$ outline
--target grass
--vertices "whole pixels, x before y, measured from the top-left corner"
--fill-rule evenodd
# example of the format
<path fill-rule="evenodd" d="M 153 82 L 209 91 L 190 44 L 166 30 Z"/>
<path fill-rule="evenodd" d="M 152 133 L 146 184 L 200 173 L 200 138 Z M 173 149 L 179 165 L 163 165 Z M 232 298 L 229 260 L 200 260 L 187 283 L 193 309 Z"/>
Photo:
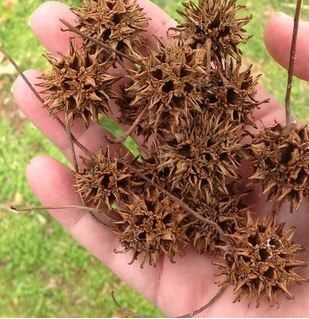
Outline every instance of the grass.
<path fill-rule="evenodd" d="M 55 317 L 109 317 L 116 314 L 118 310 L 112 302 L 109 294 L 111 287 L 116 288 L 119 300 L 139 312 L 155 316 L 160 314 L 157 310 L 118 279 L 107 269 L 73 241 L 49 215 L 43 212 L 22 216 L 10 215 L 0 210 L 0 316 Z M 10 114 L 14 111 L 9 108 L 4 112 L 0 112 L 0 204 L 20 203 L 29 205 L 37 203 L 24 179 L 24 171 L 27 164 L 32 157 L 40 153 L 47 153 L 61 160 L 65 161 L 59 152 L 29 123 L 21 119 L 16 125 L 15 120 L 20 115 Z M 41 55 L 43 50 L 32 34 L 28 25 L 28 20 L 31 13 L 43 0 L 0 0 L 0 39 L 23 68 L 45 68 L 45 63 Z M 275 11 L 284 10 L 291 14 L 284 6 L 288 0 L 243 0 L 239 2 L 247 4 L 249 12 L 255 16 L 247 30 L 255 36 L 244 49 L 246 55 L 255 66 L 255 72 L 263 74 L 263 83 L 279 100 L 283 101 L 286 83 L 286 72 L 273 62 L 263 46 L 262 35 L 267 18 Z M 308 84 L 296 79 L 293 94 L 293 103 L 295 115 L 303 121 L 309 122 L 309 105 Z M 176 18 L 176 11 L 180 6 L 180 1 L 159 0 L 155 1 Z M 3 63 L 0 67 L 0 88 L 7 88 L 15 74 L 1 77 L 1 72 L 12 71 Z M 3 92 L 2 100 L 10 101 L 8 93 Z M 79 1 L 63 1 L 70 5 Z M 305 16 L 309 16 L 308 11 Z"/>

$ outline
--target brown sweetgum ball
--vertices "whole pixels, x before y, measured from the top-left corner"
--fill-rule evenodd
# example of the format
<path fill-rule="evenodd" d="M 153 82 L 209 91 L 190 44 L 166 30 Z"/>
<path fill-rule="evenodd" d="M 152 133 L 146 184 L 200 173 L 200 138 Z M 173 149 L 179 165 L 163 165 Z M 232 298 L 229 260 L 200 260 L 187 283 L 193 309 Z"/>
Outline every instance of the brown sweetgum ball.
<path fill-rule="evenodd" d="M 110 62 L 102 63 L 98 62 L 97 57 L 100 51 L 92 54 L 81 48 L 77 48 L 71 43 L 70 51 L 67 57 L 63 55 L 59 57 L 48 56 L 48 60 L 52 67 L 52 71 L 40 77 L 43 81 L 39 86 L 43 88 L 42 93 L 45 95 L 44 100 L 44 107 L 48 109 L 49 113 L 54 116 L 64 113 L 65 119 L 67 123 L 80 118 L 88 128 L 92 120 L 98 122 L 100 114 L 108 114 L 110 100 L 115 97 L 112 86 L 119 78 L 108 74 L 108 70 L 110 66 Z"/>
<path fill-rule="evenodd" d="M 125 91 L 126 102 L 120 101 L 119 105 L 122 111 L 122 122 L 127 123 L 132 123 L 145 108 L 146 112 L 142 118 L 137 129 L 137 134 L 141 134 L 147 137 L 154 133 L 160 139 L 162 130 L 169 131 L 172 135 L 178 126 L 186 126 L 192 118 L 193 114 L 201 111 L 200 106 L 202 99 L 200 86 L 206 81 L 206 72 L 202 63 L 204 52 L 200 51 L 194 51 L 186 46 L 183 41 L 173 41 L 171 38 L 169 44 L 166 46 L 159 42 L 156 50 L 151 52 L 149 56 L 144 58 L 138 70 L 132 72 L 130 79 L 130 85 Z"/>
<path fill-rule="evenodd" d="M 197 4 L 192 1 L 184 4 L 185 9 L 179 13 L 184 17 L 184 22 L 178 25 L 177 29 L 181 32 L 188 45 L 194 48 L 206 47 L 208 46 L 212 53 L 220 58 L 223 57 L 232 56 L 237 58 L 241 56 L 241 52 L 238 46 L 242 43 L 245 43 L 249 38 L 245 31 L 244 27 L 251 19 L 251 17 L 239 17 L 239 11 L 244 7 L 237 4 L 236 0 L 199 0 Z"/>
<path fill-rule="evenodd" d="M 122 164 L 116 156 L 111 156 L 109 150 L 106 151 L 101 150 L 96 157 L 90 159 L 84 160 L 84 165 L 79 172 L 76 172 L 74 176 L 74 186 L 76 190 L 80 195 L 87 206 L 94 208 L 101 209 L 105 208 L 112 209 L 113 204 L 117 203 L 127 197 L 130 186 L 137 185 L 138 183 L 134 184 L 132 175 L 128 168 Z M 129 162 L 128 157 L 121 157 L 122 160 Z"/>
<path fill-rule="evenodd" d="M 297 268 L 307 266 L 307 263 L 297 259 L 297 255 L 302 251 L 302 247 L 298 244 L 294 243 L 293 238 L 295 232 L 294 228 L 285 229 L 285 224 L 278 224 L 272 220 L 263 220 L 259 219 L 254 221 L 249 217 L 246 226 L 241 228 L 231 235 L 227 235 L 228 244 L 223 247 L 224 256 L 222 262 L 217 264 L 226 278 L 221 284 L 221 286 L 227 286 L 232 285 L 234 289 L 235 298 L 234 302 L 239 301 L 246 295 L 249 299 L 250 304 L 255 300 L 258 307 L 262 298 L 266 298 L 272 306 L 277 303 L 277 297 L 279 293 L 283 293 L 288 299 L 292 299 L 293 297 L 289 290 L 292 284 L 305 282 L 305 279 L 295 272 Z"/>
<path fill-rule="evenodd" d="M 85 35 L 92 37 L 102 42 L 113 50 L 106 49 L 102 50 L 99 58 L 104 60 L 108 58 L 114 61 L 122 60 L 122 56 L 118 55 L 115 50 L 133 57 L 139 57 L 139 52 L 144 43 L 143 33 L 147 30 L 149 23 L 142 9 L 135 0 L 85 0 L 83 5 L 72 9 L 73 13 L 77 16 L 77 29 Z M 88 38 L 84 38 L 84 44 L 88 51 L 96 51 L 97 45 Z"/>
<path fill-rule="evenodd" d="M 173 263 L 175 256 L 183 254 L 185 249 L 189 243 L 189 239 L 187 235 L 187 231 L 190 226 L 187 220 L 188 218 L 187 213 L 176 204 L 169 198 L 151 187 L 146 187 L 143 195 L 137 195 L 132 192 L 127 201 L 120 202 L 114 211 L 117 216 L 117 220 L 114 224 L 113 230 L 123 247 L 123 252 L 133 252 L 132 264 L 138 257 L 141 263 L 141 268 L 146 262 L 155 267 L 159 257 L 166 256 Z"/>
<path fill-rule="evenodd" d="M 188 196 L 198 201 L 209 201 L 210 198 L 219 194 L 229 194 L 227 186 L 230 182 L 239 179 L 239 171 L 240 160 L 243 153 L 243 147 L 241 143 L 242 137 L 241 127 L 234 126 L 234 123 L 221 121 L 219 117 L 209 115 L 206 113 L 196 119 L 194 123 L 184 129 L 180 127 L 173 136 L 169 135 L 165 136 L 165 143 L 160 143 L 156 146 L 157 156 L 159 161 L 158 170 L 166 179 L 172 190 L 184 196 Z"/>
<path fill-rule="evenodd" d="M 248 208 L 242 204 L 242 194 L 233 194 L 233 190 L 230 190 L 230 194 L 217 194 L 207 201 L 198 203 L 194 206 L 192 203 L 192 207 L 195 207 L 201 216 L 217 223 L 220 228 L 227 234 L 233 234 L 238 229 L 246 225 L 247 219 Z M 208 224 L 198 221 L 191 226 L 191 235 L 190 239 L 195 250 L 198 254 L 211 253 L 218 253 L 218 247 L 222 243 L 222 239 L 215 228 Z"/>
<path fill-rule="evenodd" d="M 291 212 L 299 208 L 304 198 L 309 198 L 309 131 L 308 126 L 298 127 L 295 124 L 290 127 L 284 127 L 278 124 L 273 127 L 267 128 L 254 139 L 251 147 L 252 153 L 252 163 L 254 170 L 254 175 L 250 178 L 256 183 L 262 184 L 263 192 L 268 194 L 268 199 L 278 202 L 280 205 L 286 201 L 290 202 Z"/>

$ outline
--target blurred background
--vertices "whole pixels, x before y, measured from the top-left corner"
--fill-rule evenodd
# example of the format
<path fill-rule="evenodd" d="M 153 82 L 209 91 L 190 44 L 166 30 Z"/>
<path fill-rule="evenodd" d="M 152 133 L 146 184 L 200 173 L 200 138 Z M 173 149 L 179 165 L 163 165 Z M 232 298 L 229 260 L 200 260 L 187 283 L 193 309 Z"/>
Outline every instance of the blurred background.
<path fill-rule="evenodd" d="M 109 270 L 75 243 L 46 212 L 38 212 L 27 215 L 11 215 L 3 209 L 11 204 L 28 205 L 38 204 L 25 182 L 24 171 L 27 164 L 32 157 L 39 154 L 49 154 L 64 162 L 65 160 L 61 155 L 24 117 L 16 108 L 10 92 L 10 87 L 16 75 L 14 70 L 0 55 L 0 317 L 100 317 L 123 316 L 112 302 L 110 295 L 111 288 L 115 289 L 119 300 L 125 306 L 150 316 L 159 316 L 160 312 L 113 275 Z M 287 73 L 273 62 L 263 45 L 263 29 L 268 18 L 278 10 L 293 15 L 293 0 L 240 0 L 240 4 L 246 4 L 248 13 L 252 13 L 254 17 L 247 29 L 254 36 L 244 48 L 247 63 L 254 65 L 254 72 L 263 74 L 262 83 L 280 101 L 284 100 Z M 23 69 L 34 68 L 46 69 L 47 65 L 42 56 L 43 50 L 32 34 L 28 22 L 31 13 L 44 0 L 0 0 L 0 40 Z M 294 115 L 304 122 L 309 123 L 309 85 L 296 79 L 293 91 L 293 107 Z M 178 18 L 177 9 L 181 8 L 181 0 L 156 0 L 155 2 L 175 18 Z M 304 5 L 303 18 L 309 19 L 308 5 Z M 70 5 L 78 4 L 79 0 L 62 0 Z"/>

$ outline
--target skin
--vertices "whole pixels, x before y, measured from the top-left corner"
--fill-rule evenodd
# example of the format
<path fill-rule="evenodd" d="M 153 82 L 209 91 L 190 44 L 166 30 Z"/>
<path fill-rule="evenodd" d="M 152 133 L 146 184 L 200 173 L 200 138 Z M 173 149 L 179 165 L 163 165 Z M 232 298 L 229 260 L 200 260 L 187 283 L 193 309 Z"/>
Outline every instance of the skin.
<path fill-rule="evenodd" d="M 172 264 L 166 259 L 162 258 L 156 268 L 146 266 L 142 270 L 137 262 L 131 266 L 127 265 L 131 258 L 129 254 L 114 254 L 113 249 L 119 247 L 119 243 L 110 230 L 97 222 L 87 213 L 77 210 L 54 210 L 49 213 L 83 246 L 137 291 L 156 305 L 168 316 L 178 316 L 199 308 L 215 295 L 219 288 L 215 283 L 219 279 L 213 276 L 217 269 L 212 264 L 214 260 L 207 256 L 198 256 L 192 252 L 184 257 L 178 259 L 176 264 Z M 72 189 L 72 170 L 50 157 L 41 156 L 32 159 L 27 169 L 26 174 L 30 187 L 44 206 L 80 205 L 79 197 Z M 286 301 L 283 296 L 279 298 L 280 308 L 270 307 L 268 303 L 264 303 L 257 309 L 254 305 L 249 308 L 246 298 L 241 303 L 232 303 L 233 293 L 231 288 L 227 289 L 217 302 L 200 315 L 206 317 L 252 317 L 277 316 L 284 317 L 309 316 L 309 284 L 292 287 L 291 292 L 296 296 L 294 301 Z M 69 34 L 60 31 L 61 25 L 59 17 L 73 23 L 74 17 L 66 5 L 56 2 L 45 2 L 33 13 L 30 23 L 34 33 L 44 46 L 52 53 L 67 52 L 69 45 Z M 41 105 L 20 77 L 13 84 L 13 92 L 18 105 L 30 120 L 70 159 L 71 155 L 68 141 L 65 133 Z M 267 48 L 276 61 L 287 68 L 293 24 L 292 18 L 278 14 L 272 17 L 266 26 L 265 41 Z M 138 0 L 140 4 L 152 18 L 150 29 L 147 34 L 149 47 L 153 47 L 154 41 L 151 34 L 164 36 L 166 29 L 176 23 L 159 8 L 148 0 Z M 80 123 L 76 123 L 72 130 L 73 134 L 89 149 L 95 152 L 101 147 L 106 147 L 106 137 L 108 133 L 101 127 L 93 123 L 87 132 Z M 308 38 L 309 22 L 302 22 L 300 26 L 295 74 L 305 80 L 309 80 L 309 43 Z M 288 225 L 297 226 L 296 240 L 307 248 L 309 244 L 307 229 L 309 224 L 308 202 L 296 213 L 290 216 L 286 207 L 280 213 L 280 218 L 287 221 Z M 256 115 L 257 121 L 262 120 L 267 127 L 275 121 L 284 122 L 284 113 L 282 107 L 263 89 L 259 88 L 258 99 L 271 98 L 271 103 L 263 105 Z M 272 209 L 258 193 L 253 194 L 252 201 L 259 213 L 266 215 L 270 213 Z M 30 70 L 25 73 L 32 83 L 36 83 L 40 71 Z M 302 275 L 309 277 L 309 270 L 303 270 Z M 301 257 L 308 261 L 308 252 Z M 118 147 L 113 146 L 113 152 Z M 117 113 L 115 106 L 113 111 Z"/>

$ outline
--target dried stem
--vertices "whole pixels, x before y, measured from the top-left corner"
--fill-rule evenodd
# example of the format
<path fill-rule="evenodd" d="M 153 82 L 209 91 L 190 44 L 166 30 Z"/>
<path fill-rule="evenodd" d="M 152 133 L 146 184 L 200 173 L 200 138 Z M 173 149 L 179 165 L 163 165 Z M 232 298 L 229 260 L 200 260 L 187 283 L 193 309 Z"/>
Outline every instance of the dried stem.
<path fill-rule="evenodd" d="M 118 161 L 130 169 L 138 176 L 143 179 L 148 183 L 159 190 L 167 196 L 183 209 L 187 212 L 195 217 L 201 221 L 215 228 L 219 235 L 224 236 L 225 234 L 223 230 L 221 228 L 217 223 L 206 218 L 202 216 L 198 213 L 192 209 L 181 200 L 166 190 L 161 186 L 155 182 L 153 181 L 133 167 L 120 159 L 118 159 Z"/>
<path fill-rule="evenodd" d="M 79 169 L 76 154 L 74 146 L 74 141 L 73 143 L 72 134 L 70 128 L 70 124 L 67 122 L 65 125 L 66 132 L 67 134 L 68 142 L 69 142 L 72 155 L 72 157 L 74 168 L 77 173 L 79 172 Z"/>
<path fill-rule="evenodd" d="M 19 207 L 11 206 L 11 210 L 15 213 L 25 213 L 38 210 L 64 210 L 71 209 L 86 210 L 90 211 L 94 213 L 98 213 L 101 212 L 101 211 L 97 209 L 84 206 L 74 205 L 67 205 L 65 206 L 61 206 L 57 207 L 53 206 L 49 206 L 43 207 L 44 206 L 32 207 Z"/>
<path fill-rule="evenodd" d="M 291 107 L 291 94 L 293 82 L 294 71 L 296 55 L 297 38 L 299 25 L 300 16 L 302 3 L 302 0 L 297 0 L 297 4 L 296 9 L 294 20 L 293 37 L 292 41 L 289 66 L 288 79 L 286 94 L 285 102 L 286 114 L 286 125 L 288 128 L 291 127 L 292 120 Z"/>
<path fill-rule="evenodd" d="M 19 75 L 22 77 L 30 89 L 34 94 L 38 100 L 42 103 L 44 102 L 44 101 L 37 91 L 36 91 L 34 87 L 28 79 L 24 74 L 20 67 L 19 67 L 15 61 L 7 51 L 4 47 L 0 47 L 0 51 L 9 61 L 14 67 Z"/>
<path fill-rule="evenodd" d="M 138 63 L 139 61 L 124 53 L 118 50 L 114 49 L 107 45 L 103 42 L 94 38 L 94 37 L 87 35 L 83 33 L 79 30 L 63 19 L 59 19 L 61 23 L 63 23 L 68 29 L 68 31 L 70 31 L 76 34 L 77 34 L 83 38 L 86 38 L 92 41 L 105 49 L 113 52 L 119 55 L 133 63 Z"/>
<path fill-rule="evenodd" d="M 207 304 L 203 306 L 199 309 L 187 314 L 177 317 L 178 318 L 191 318 L 199 314 L 211 306 L 224 292 L 226 288 L 227 287 L 222 287 L 218 292 Z"/>
<path fill-rule="evenodd" d="M 70 205 L 66 205 L 68 206 L 50 207 L 45 207 L 41 206 L 37 207 L 17 207 L 11 206 L 10 208 L 12 213 L 18 213 L 16 214 L 24 213 L 28 213 L 33 211 L 42 210 L 65 210 L 69 209 L 84 210 L 88 212 L 96 221 L 105 226 L 110 228 L 112 224 L 113 220 L 108 216 L 104 215 L 104 217 L 108 219 L 108 222 L 104 222 L 94 215 L 96 213 L 102 213 L 102 211 L 97 209 L 91 208 L 86 206 Z"/>
<path fill-rule="evenodd" d="M 149 317 L 141 314 L 139 314 L 131 310 L 126 307 L 122 306 L 117 300 L 115 296 L 115 293 L 113 289 L 111 292 L 111 296 L 113 300 L 113 301 L 119 309 L 121 311 L 125 313 L 126 314 L 133 316 L 135 318 L 144 318 Z"/>
<path fill-rule="evenodd" d="M 110 143 L 115 144 L 120 144 L 124 142 L 134 131 L 139 124 L 143 118 L 147 110 L 147 107 L 145 107 L 141 113 L 138 116 L 134 122 L 130 127 L 125 133 L 123 137 L 119 138 L 113 138 L 107 137 L 107 139 Z"/>
<path fill-rule="evenodd" d="M 0 51 L 9 61 L 14 67 L 19 75 L 21 76 L 29 88 L 40 102 L 40 103 L 44 103 L 44 101 L 32 84 L 24 74 L 20 67 L 19 67 L 15 61 L 11 56 L 6 50 L 4 47 L 0 47 Z M 76 137 L 71 133 L 71 137 L 74 142 L 86 155 L 90 157 L 90 158 L 94 156 L 94 155 L 95 154 L 90 151 L 78 141 Z M 66 125 L 59 117 L 55 117 L 55 118 L 61 127 L 66 131 Z"/>

